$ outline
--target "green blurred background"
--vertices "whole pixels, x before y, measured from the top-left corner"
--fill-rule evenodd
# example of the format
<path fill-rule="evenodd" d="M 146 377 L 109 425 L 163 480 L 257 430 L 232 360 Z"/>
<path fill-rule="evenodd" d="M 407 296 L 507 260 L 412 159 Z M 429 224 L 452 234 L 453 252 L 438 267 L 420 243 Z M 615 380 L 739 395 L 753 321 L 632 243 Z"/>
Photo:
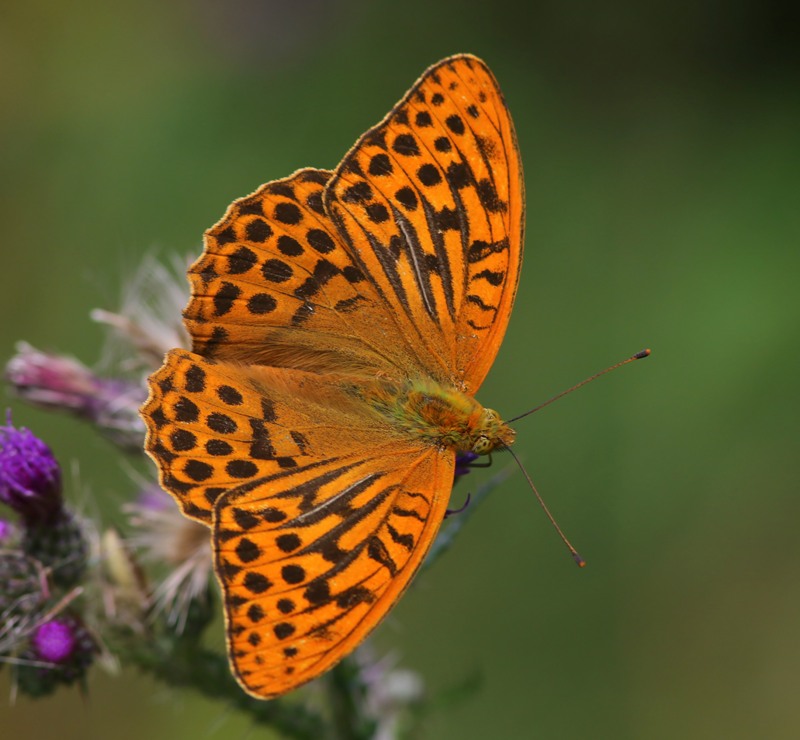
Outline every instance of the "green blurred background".
<path fill-rule="evenodd" d="M 479 397 L 506 416 L 513 416 L 601 367 L 650 345 L 653 357 L 612 375 L 519 424 L 517 445 L 539 488 L 590 566 L 576 570 L 517 472 L 478 512 L 453 550 L 409 593 L 378 633 L 377 644 L 423 675 L 432 694 L 477 675 L 482 685 L 468 700 L 430 716 L 426 738 L 800 738 L 800 654 L 798 396 L 800 288 L 800 53 L 793 39 L 800 17 L 795 6 L 774 2 L 582 2 L 345 1 L 123 2 L 30 0 L 0 9 L 0 214 L 4 226 L 0 249 L 0 356 L 7 359 L 19 339 L 96 362 L 104 333 L 87 319 L 91 307 L 116 308 L 121 284 L 147 251 L 197 253 L 202 231 L 218 219 L 230 201 L 305 164 L 332 168 L 360 133 L 381 118 L 426 66 L 449 54 L 468 50 L 486 59 L 501 83 L 517 125 L 528 187 L 527 250 L 518 300 L 501 354 Z M 257 738 L 265 734 L 228 708 L 154 683 L 129 671 L 114 679 L 94 670 L 88 699 L 69 689 L 46 701 L 0 702 L 3 738 Z M 110 522 L 133 488 L 113 448 L 78 423 L 10 402 L 17 421 L 43 434 L 86 489 L 75 497 Z M 456 498 L 482 479 L 476 472 Z"/>

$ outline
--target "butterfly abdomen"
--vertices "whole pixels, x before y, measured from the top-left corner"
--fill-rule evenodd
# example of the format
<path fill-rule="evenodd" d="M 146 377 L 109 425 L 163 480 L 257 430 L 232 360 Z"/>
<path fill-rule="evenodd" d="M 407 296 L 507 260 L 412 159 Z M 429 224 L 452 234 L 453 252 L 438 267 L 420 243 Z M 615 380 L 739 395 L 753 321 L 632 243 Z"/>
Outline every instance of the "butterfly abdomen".
<path fill-rule="evenodd" d="M 497 447 L 509 445 L 514 441 L 514 431 L 503 422 L 495 411 L 485 408 L 473 398 L 454 388 L 449 388 L 427 379 L 410 381 L 402 386 L 384 383 L 368 392 L 365 399 L 376 412 L 389 419 L 393 426 L 414 438 L 435 446 L 452 449 L 457 452 L 470 451 L 480 454 L 487 454 Z"/>

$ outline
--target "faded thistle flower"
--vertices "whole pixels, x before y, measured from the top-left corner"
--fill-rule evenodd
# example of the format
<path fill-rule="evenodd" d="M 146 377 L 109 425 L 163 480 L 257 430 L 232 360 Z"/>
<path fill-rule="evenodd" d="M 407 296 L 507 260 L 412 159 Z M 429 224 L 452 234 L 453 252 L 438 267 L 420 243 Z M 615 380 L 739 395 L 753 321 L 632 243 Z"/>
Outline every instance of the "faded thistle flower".
<path fill-rule="evenodd" d="M 69 356 L 43 352 L 23 341 L 17 344 L 17 353 L 6 365 L 6 375 L 16 395 L 37 406 L 67 412 L 93 423 L 99 431 L 121 447 L 133 450 L 140 450 L 144 434 L 144 426 L 138 414 L 138 408 L 147 396 L 142 383 L 120 378 L 107 378 L 99 376 L 78 360 Z"/>
<path fill-rule="evenodd" d="M 188 285 L 182 276 L 186 267 L 185 260 L 177 260 L 168 268 L 151 257 L 146 259 L 125 289 L 119 313 L 96 308 L 91 315 L 93 319 L 110 327 L 111 331 L 101 364 L 106 370 L 100 374 L 73 357 L 39 350 L 24 341 L 17 344 L 17 352 L 6 365 L 6 377 L 16 395 L 37 406 L 66 412 L 88 421 L 113 442 L 127 451 L 142 452 L 145 428 L 138 411 L 147 396 L 144 376 L 159 366 L 165 353 L 174 347 L 190 347 L 189 339 L 181 319 L 181 312 L 189 297 Z"/>
<path fill-rule="evenodd" d="M 141 555 L 143 563 L 165 565 L 170 570 L 152 594 L 152 606 L 154 611 L 165 615 L 168 622 L 181 631 L 185 629 L 191 617 L 193 606 L 197 604 L 206 605 L 209 597 L 209 587 L 213 563 L 209 529 L 198 522 L 184 517 L 171 497 L 154 483 L 144 489 L 136 502 L 125 506 L 133 532 L 128 541 Z"/>
<path fill-rule="evenodd" d="M 96 308 L 90 315 L 95 321 L 108 325 L 113 331 L 105 354 L 104 363 L 124 372 L 144 369 L 148 373 L 160 367 L 165 353 L 176 347 L 190 348 L 191 344 L 182 319 L 182 312 L 189 299 L 189 290 L 185 275 L 189 260 L 174 257 L 171 266 L 166 266 L 151 256 L 147 256 L 124 289 L 120 308 L 118 313 Z"/>
<path fill-rule="evenodd" d="M 363 691 L 363 713 L 372 721 L 374 729 L 372 736 L 372 740 L 391 740 L 402 735 L 401 730 L 410 730 L 413 723 L 413 711 L 425 698 L 425 687 L 422 677 L 417 673 L 409 669 L 398 667 L 396 656 L 386 655 L 377 659 L 371 645 L 368 641 L 357 649 L 354 655 L 355 664 L 359 666 L 359 678 Z"/>

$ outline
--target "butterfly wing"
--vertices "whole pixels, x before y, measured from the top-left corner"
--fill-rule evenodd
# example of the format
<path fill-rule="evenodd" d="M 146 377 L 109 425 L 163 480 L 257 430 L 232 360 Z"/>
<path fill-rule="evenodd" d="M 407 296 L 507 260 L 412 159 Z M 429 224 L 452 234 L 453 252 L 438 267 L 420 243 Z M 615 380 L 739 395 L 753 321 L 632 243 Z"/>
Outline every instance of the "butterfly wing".
<path fill-rule="evenodd" d="M 217 575 L 223 589 L 230 656 L 235 673 L 246 691 L 265 698 L 281 694 L 321 674 L 350 651 L 377 625 L 408 584 L 432 542 L 444 516 L 453 478 L 454 454 L 403 437 L 350 399 L 338 382 L 294 369 L 256 369 L 174 349 L 151 381 L 151 397 L 145 409 L 148 422 L 148 449 L 160 463 L 163 485 L 174 494 L 186 514 L 212 526 Z"/>
<path fill-rule="evenodd" d="M 215 503 L 222 494 L 246 482 L 336 455 L 357 454 L 368 457 L 381 441 L 404 451 L 403 440 L 386 422 L 368 412 L 366 405 L 347 390 L 360 380 L 349 377 L 345 385 L 337 377 L 291 369 L 248 366 L 224 360 L 214 360 L 183 350 L 173 350 L 167 355 L 163 366 L 149 378 L 150 396 L 142 411 L 148 430 L 145 447 L 159 466 L 162 486 L 173 494 L 186 515 L 210 525 Z"/>
<path fill-rule="evenodd" d="M 378 450 L 368 456 L 347 456 L 323 460 L 247 483 L 228 492 L 217 501 L 214 534 L 218 578 L 225 594 L 228 647 L 235 675 L 247 692 L 265 699 L 280 695 L 320 675 L 354 649 L 387 613 L 409 583 L 421 563 L 444 516 L 453 478 L 454 454 L 433 449 Z"/>
<path fill-rule="evenodd" d="M 357 257 L 383 297 L 415 338 L 415 346 L 434 377 L 449 380 L 474 394 L 490 368 L 504 335 L 517 287 L 523 245 L 524 185 L 513 123 L 496 81 L 484 62 L 467 54 L 444 60 L 427 71 L 383 121 L 360 138 L 325 187 L 324 203 L 351 253 Z"/>
<path fill-rule="evenodd" d="M 320 372 L 342 371 L 365 372 L 393 368 L 402 375 L 419 369 L 411 336 L 402 330 L 357 260 L 345 248 L 322 204 L 324 188 L 333 173 L 305 168 L 285 179 L 268 183 L 249 196 L 233 202 L 220 222 L 205 233 L 205 251 L 188 272 L 193 294 L 184 314 L 195 352 L 208 357 L 268 366 L 289 367 Z"/>
<path fill-rule="evenodd" d="M 524 197 L 521 165 L 512 122 L 496 81 L 483 62 L 467 54 L 445 60 L 427 70 L 389 115 L 360 139 L 333 173 L 307 168 L 231 204 L 224 218 L 206 234 L 204 255 L 191 267 L 192 298 L 184 314 L 195 351 L 205 355 L 257 364 L 292 367 L 327 372 L 332 368 L 376 370 L 404 377 L 424 374 L 474 393 L 490 368 L 505 332 L 518 281 L 522 250 Z"/>

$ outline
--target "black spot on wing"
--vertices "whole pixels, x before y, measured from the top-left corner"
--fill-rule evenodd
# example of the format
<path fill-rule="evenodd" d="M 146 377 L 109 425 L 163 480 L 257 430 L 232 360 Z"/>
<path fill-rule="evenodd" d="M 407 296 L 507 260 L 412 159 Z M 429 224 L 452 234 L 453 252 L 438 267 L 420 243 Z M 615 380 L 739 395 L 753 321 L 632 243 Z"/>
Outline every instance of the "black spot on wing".
<path fill-rule="evenodd" d="M 507 237 L 493 242 L 488 242 L 481 240 L 474 240 L 467 250 L 467 259 L 470 264 L 474 264 L 482 261 L 493 254 L 509 250 L 509 241 Z"/>
<path fill-rule="evenodd" d="M 393 542 L 394 542 L 410 552 L 413 548 L 414 544 L 414 539 L 412 535 L 408 533 L 401 533 L 391 525 L 387 524 L 387 529 Z"/>
<path fill-rule="evenodd" d="M 473 275 L 472 280 L 484 279 L 485 280 L 495 287 L 501 285 L 505 278 L 505 273 L 498 271 L 491 271 L 487 269 Z"/>
<path fill-rule="evenodd" d="M 478 296 L 473 294 L 467 296 L 466 300 L 471 303 L 478 306 L 480 308 L 485 311 L 497 312 L 497 307 L 493 305 L 487 304 Z"/>
<path fill-rule="evenodd" d="M 370 558 L 387 568 L 392 577 L 397 576 L 398 568 L 386 546 L 377 535 L 370 538 L 367 545 L 367 553 Z"/>

